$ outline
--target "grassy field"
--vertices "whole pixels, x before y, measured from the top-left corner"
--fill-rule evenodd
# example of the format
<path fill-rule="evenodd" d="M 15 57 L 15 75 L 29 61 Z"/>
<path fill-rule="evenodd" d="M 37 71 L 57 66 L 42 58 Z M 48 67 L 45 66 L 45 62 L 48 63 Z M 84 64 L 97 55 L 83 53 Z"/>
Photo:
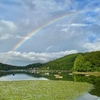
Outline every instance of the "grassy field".
<path fill-rule="evenodd" d="M 72 100 L 72 99 L 80 96 L 91 89 L 92 87 L 92 85 L 87 83 L 83 83 L 64 81 L 54 81 L 44 80 L 36 81 L 32 80 L 34 81 L 0 81 L 0 100 Z"/>

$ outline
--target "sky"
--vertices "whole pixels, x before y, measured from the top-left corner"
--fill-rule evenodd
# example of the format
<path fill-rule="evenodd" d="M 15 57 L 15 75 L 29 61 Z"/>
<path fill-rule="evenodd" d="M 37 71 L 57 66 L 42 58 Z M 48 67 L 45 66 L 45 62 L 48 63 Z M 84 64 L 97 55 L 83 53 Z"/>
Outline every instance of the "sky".
<path fill-rule="evenodd" d="M 87 52 L 100 50 L 100 0 L 0 0 L 0 62 L 2 63 L 20 66 L 23 66 L 34 63 L 44 63 L 64 56 L 70 54 L 81 52 Z"/>

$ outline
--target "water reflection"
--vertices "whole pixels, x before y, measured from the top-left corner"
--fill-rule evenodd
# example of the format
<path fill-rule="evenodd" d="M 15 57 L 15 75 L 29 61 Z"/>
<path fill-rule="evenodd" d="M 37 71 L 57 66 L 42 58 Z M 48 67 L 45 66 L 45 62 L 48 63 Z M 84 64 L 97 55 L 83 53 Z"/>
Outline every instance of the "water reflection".
<path fill-rule="evenodd" d="M 86 82 L 90 83 L 94 85 L 94 87 L 89 93 L 93 95 L 99 96 L 100 98 L 100 76 L 94 77 L 96 76 L 91 76 L 87 77 L 83 75 L 74 75 L 74 81 L 79 82 Z"/>
<path fill-rule="evenodd" d="M 86 94 L 80 98 L 76 100 L 100 100 L 98 96 L 92 95 L 88 93 Z"/>
<path fill-rule="evenodd" d="M 15 73 L 9 72 L 5 72 L 7 73 L 2 72 L 4 73 L 0 73 L 0 81 L 9 81 L 22 80 L 48 80 L 48 79 L 43 77 L 39 75 L 27 73 L 19 73 L 13 72 Z"/>
<path fill-rule="evenodd" d="M 48 78 L 50 80 L 61 80 L 74 81 L 73 75 L 71 74 L 70 76 L 69 73 L 63 72 L 49 72 L 48 74 L 46 73 L 38 73 L 40 74 L 44 77 Z"/>

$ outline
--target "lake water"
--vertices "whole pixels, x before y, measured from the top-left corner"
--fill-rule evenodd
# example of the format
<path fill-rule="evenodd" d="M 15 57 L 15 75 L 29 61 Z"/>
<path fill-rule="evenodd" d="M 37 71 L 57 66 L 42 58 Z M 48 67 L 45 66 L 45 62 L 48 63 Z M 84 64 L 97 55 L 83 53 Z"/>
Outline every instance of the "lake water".
<path fill-rule="evenodd" d="M 93 95 L 92 95 L 88 93 L 87 93 L 78 99 L 76 100 L 100 100 L 100 97 Z"/>
<path fill-rule="evenodd" d="M 38 73 L 40 74 L 32 73 L 24 73 L 26 72 L 21 73 L 15 72 L 17 73 L 13 72 L 0 72 L 0 81 L 9 81 L 24 80 L 61 80 L 80 82 L 87 82 L 94 85 L 94 87 L 90 92 L 85 94 L 81 97 L 76 100 L 100 100 L 100 79 L 99 75 L 98 77 L 93 76 L 89 76 L 87 77 L 83 75 L 73 75 L 70 73 L 71 74 L 67 73 L 56 72 L 48 73 Z"/>
<path fill-rule="evenodd" d="M 27 74 L 21 73 L 23 74 L 19 73 L 21 74 L 12 74 L 0 77 L 0 81 L 9 81 L 22 80 L 49 80 L 47 78 L 41 77 L 37 77 L 31 76 Z"/>

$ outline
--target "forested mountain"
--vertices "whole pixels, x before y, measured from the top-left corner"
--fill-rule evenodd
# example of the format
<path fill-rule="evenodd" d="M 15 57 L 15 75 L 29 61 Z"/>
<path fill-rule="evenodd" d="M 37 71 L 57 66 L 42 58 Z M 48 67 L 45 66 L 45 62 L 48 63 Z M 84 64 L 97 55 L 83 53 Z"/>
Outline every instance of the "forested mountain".
<path fill-rule="evenodd" d="M 41 67 L 43 65 L 41 63 L 37 63 L 24 66 L 16 66 L 5 64 L 0 63 L 0 70 L 17 70 L 24 69 L 37 68 Z"/>
<path fill-rule="evenodd" d="M 94 52 L 90 52 L 83 54 L 85 55 L 80 54 L 77 56 L 74 62 L 74 70 L 77 71 L 100 71 L 100 51 L 96 51 Z"/>
<path fill-rule="evenodd" d="M 48 69 L 49 68 L 51 70 L 69 70 L 73 68 L 75 58 L 79 55 L 77 54 L 72 54 L 65 56 L 61 58 L 51 61 L 47 63 L 43 64 L 41 68 L 44 69 Z"/>
<path fill-rule="evenodd" d="M 59 70 L 66 70 L 79 71 L 83 72 L 90 71 L 100 71 L 100 51 L 94 51 L 92 52 L 82 53 L 72 54 L 65 56 L 61 58 L 57 59 L 53 61 L 51 61 L 47 63 L 43 64 L 42 69 L 46 69 L 50 68 L 48 69 Z"/>
<path fill-rule="evenodd" d="M 21 67 L 19 66 L 15 66 L 6 64 L 0 63 L 0 70 L 12 70 L 17 69 L 21 69 Z"/>
<path fill-rule="evenodd" d="M 41 63 L 33 63 L 35 64 L 30 64 L 22 68 L 27 69 L 34 68 L 38 68 L 42 67 L 43 64 Z"/>
<path fill-rule="evenodd" d="M 25 66 L 14 66 L 0 63 L 0 70 L 6 70 L 21 69 L 25 69 L 36 68 L 50 70 L 68 70 L 79 71 L 83 71 L 81 72 L 86 71 L 100 71 L 100 51 L 95 51 L 93 52 L 82 53 L 72 54 L 68 55 L 52 61 L 42 64 L 43 63 L 38 63 L 32 64 Z"/>

